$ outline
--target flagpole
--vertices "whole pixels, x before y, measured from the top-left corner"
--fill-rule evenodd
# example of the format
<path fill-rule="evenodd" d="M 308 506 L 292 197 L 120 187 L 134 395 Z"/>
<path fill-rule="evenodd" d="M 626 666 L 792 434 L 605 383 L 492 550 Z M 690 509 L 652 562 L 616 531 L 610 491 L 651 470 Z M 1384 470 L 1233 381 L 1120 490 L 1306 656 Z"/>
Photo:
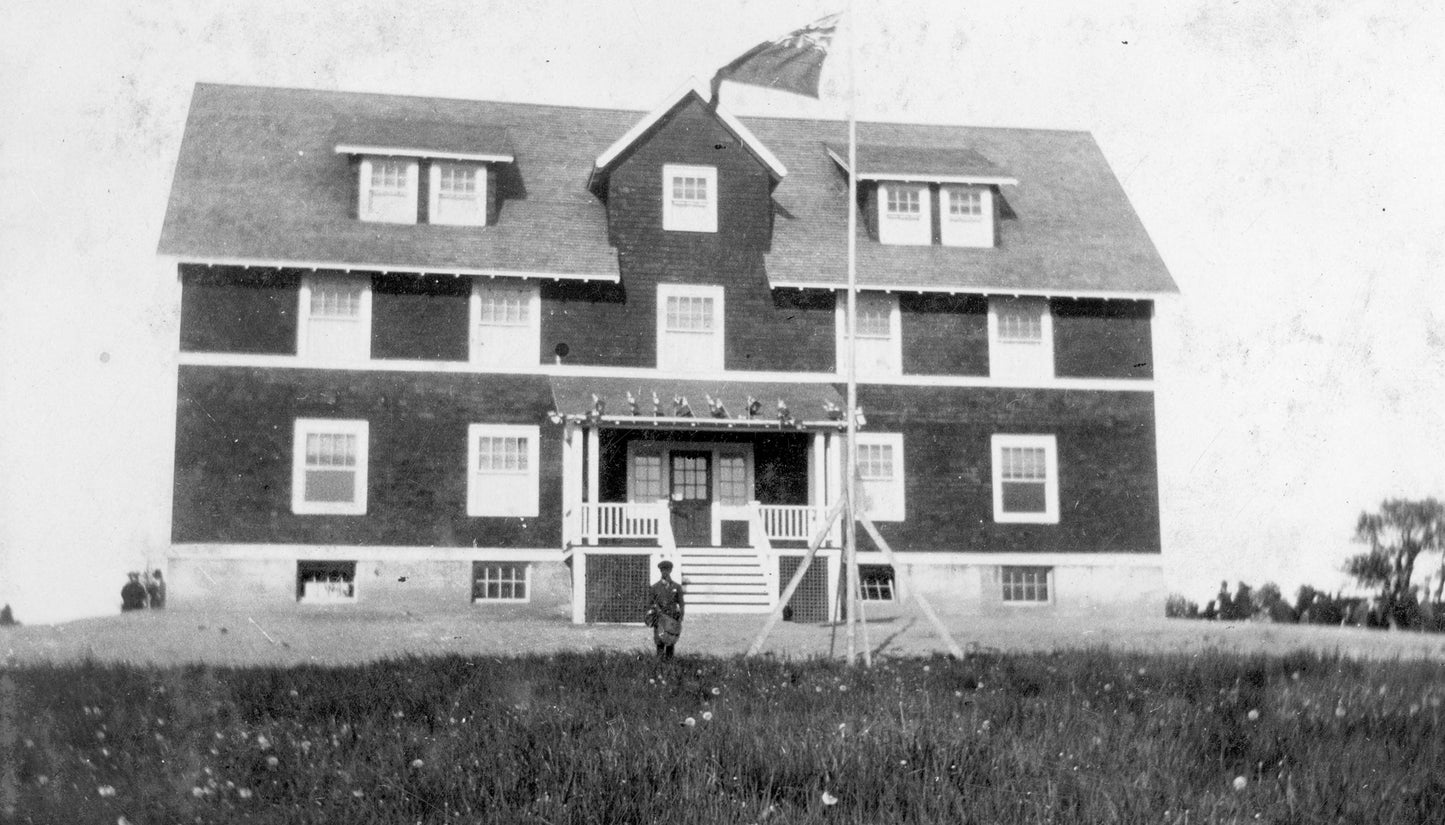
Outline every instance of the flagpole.
<path fill-rule="evenodd" d="M 858 574 L 856 537 L 857 399 L 856 347 L 857 276 L 856 271 L 857 186 L 858 172 L 856 153 L 856 42 L 858 28 L 854 0 L 849 0 L 847 7 L 848 77 L 848 125 L 849 137 L 848 212 L 847 303 L 846 320 L 848 351 L 847 377 L 845 495 L 847 503 L 844 535 L 845 543 L 846 575 L 851 579 L 846 589 L 848 602 L 847 631 L 848 664 L 853 665 L 856 657 L 855 624 L 861 604 L 857 598 L 856 578 Z"/>

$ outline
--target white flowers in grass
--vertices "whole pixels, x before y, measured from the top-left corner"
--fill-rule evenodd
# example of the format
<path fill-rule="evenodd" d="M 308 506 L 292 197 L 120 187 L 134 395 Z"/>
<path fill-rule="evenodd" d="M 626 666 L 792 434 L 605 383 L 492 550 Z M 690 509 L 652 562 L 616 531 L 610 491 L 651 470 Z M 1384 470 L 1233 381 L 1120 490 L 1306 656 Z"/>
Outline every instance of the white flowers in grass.
<path fill-rule="evenodd" d="M 116 793 L 116 789 L 112 786 L 106 785 L 97 787 L 97 794 L 101 797 L 105 798 L 114 797 Z"/>
<path fill-rule="evenodd" d="M 821 796 L 822 805 L 829 806 L 835 805 L 840 800 L 827 791 L 824 791 Z"/>
<path fill-rule="evenodd" d="M 1248 720 L 1252 722 L 1257 721 L 1260 717 L 1260 712 L 1256 709 L 1251 709 L 1247 715 Z"/>
<path fill-rule="evenodd" d="M 1232 785 L 1235 791 L 1243 791 L 1247 785 L 1247 780 L 1243 775 L 1234 777 Z"/>
<path fill-rule="evenodd" d="M 423 767 L 424 763 L 422 759 L 418 758 L 413 760 L 410 764 L 412 769 L 419 769 Z"/>
<path fill-rule="evenodd" d="M 246 788 L 240 788 L 237 793 L 240 798 L 244 800 L 248 800 L 252 797 L 253 793 L 250 789 Z"/>
<path fill-rule="evenodd" d="M 711 690 L 711 694 L 715 696 L 720 695 L 721 691 L 720 687 L 713 687 Z"/>
<path fill-rule="evenodd" d="M 701 716 L 704 721 L 711 721 L 713 718 L 713 713 L 710 711 L 704 711 Z"/>
<path fill-rule="evenodd" d="M 696 725 L 696 721 L 694 717 L 689 716 L 684 719 L 682 724 L 687 727 L 693 727 Z"/>
<path fill-rule="evenodd" d="M 277 768 L 279 764 L 279 760 L 275 755 L 267 757 L 266 762 L 268 768 L 273 770 Z"/>
<path fill-rule="evenodd" d="M 271 744 L 268 738 L 263 734 L 257 735 L 257 745 L 261 750 L 265 750 L 269 749 Z M 221 738 L 221 734 L 217 733 L 217 739 Z"/>

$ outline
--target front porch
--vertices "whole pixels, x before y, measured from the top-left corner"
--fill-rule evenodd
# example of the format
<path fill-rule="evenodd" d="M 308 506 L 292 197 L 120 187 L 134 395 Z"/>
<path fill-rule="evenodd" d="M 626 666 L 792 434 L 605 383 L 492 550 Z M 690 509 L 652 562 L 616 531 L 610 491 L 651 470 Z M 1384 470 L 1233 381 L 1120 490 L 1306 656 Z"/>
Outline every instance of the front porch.
<path fill-rule="evenodd" d="M 558 416 L 563 427 L 563 549 L 572 566 L 574 622 L 639 622 L 646 606 L 647 591 L 660 561 L 669 560 L 685 589 L 689 614 L 770 612 L 811 542 L 821 536 L 820 552 L 790 604 L 796 621 L 825 621 L 832 613 L 842 539 L 841 523 L 824 528 L 825 515 L 841 494 L 843 448 L 842 423 L 819 404 L 817 420 L 805 421 L 786 415 L 758 418 L 754 394 L 725 399 L 722 388 L 704 392 L 711 408 L 748 409 L 746 417 L 722 414 L 644 415 L 629 390 L 623 403 L 626 414 L 607 415 L 608 399 L 592 390 L 590 411 Z M 806 388 L 824 400 L 837 394 L 830 385 Z M 700 382 L 669 382 L 672 397 L 682 398 L 673 385 Z"/>

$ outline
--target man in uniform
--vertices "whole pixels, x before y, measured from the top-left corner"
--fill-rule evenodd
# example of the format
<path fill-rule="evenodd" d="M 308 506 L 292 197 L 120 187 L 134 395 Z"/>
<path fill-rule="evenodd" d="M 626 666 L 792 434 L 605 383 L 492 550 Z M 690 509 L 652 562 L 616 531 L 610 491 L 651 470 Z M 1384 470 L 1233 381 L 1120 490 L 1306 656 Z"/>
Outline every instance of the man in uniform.
<path fill-rule="evenodd" d="M 665 660 L 673 657 L 675 645 L 680 635 L 682 618 L 684 613 L 684 592 L 681 586 L 671 578 L 673 562 L 665 560 L 659 563 L 661 578 L 651 586 L 648 619 L 654 630 L 654 638 L 658 657 Z"/>

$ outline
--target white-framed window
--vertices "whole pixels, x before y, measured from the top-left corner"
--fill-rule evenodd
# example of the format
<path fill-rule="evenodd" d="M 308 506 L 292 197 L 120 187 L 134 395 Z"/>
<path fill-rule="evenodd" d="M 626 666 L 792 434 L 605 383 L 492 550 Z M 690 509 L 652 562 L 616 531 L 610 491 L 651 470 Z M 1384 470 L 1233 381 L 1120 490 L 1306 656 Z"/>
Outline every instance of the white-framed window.
<path fill-rule="evenodd" d="M 901 375 L 902 348 L 901 319 L 898 296 L 894 294 L 876 293 L 859 293 L 857 297 L 858 320 L 857 373 L 860 377 L 884 377 Z M 840 296 L 837 311 L 837 339 L 839 372 L 846 372 L 849 350 L 847 343 L 847 296 Z"/>
<path fill-rule="evenodd" d="M 992 437 L 992 468 L 994 520 L 1000 523 L 1057 523 L 1059 519 L 1058 465 L 1056 436 L 1050 435 L 1025 435 L 997 434 Z"/>
<path fill-rule="evenodd" d="M 536 283 L 478 280 L 473 283 L 471 299 L 471 363 L 485 367 L 534 369 L 540 362 L 540 288 Z"/>
<path fill-rule="evenodd" d="M 861 593 L 863 601 L 895 601 L 895 578 L 893 566 L 887 565 L 863 565 L 858 566 Z"/>
<path fill-rule="evenodd" d="M 430 164 L 428 201 L 428 221 L 433 224 L 473 226 L 486 226 L 487 182 L 486 168 L 483 164 L 434 161 Z"/>
<path fill-rule="evenodd" d="M 722 286 L 705 286 L 674 284 L 659 284 L 657 330 L 658 368 L 662 370 L 693 372 L 721 372 L 724 367 L 724 294 Z"/>
<path fill-rule="evenodd" d="M 358 215 L 362 221 L 413 224 L 417 222 L 419 164 L 415 158 L 363 157 L 360 164 L 359 199 Z"/>
<path fill-rule="evenodd" d="M 878 183 L 878 221 L 880 242 L 887 244 L 916 245 L 931 245 L 933 240 L 930 191 L 927 185 L 887 181 Z"/>
<path fill-rule="evenodd" d="M 1001 591 L 1002 601 L 1007 604 L 1046 604 L 1051 602 L 1051 580 L 1054 568 L 1037 566 L 1002 566 L 1000 570 Z"/>
<path fill-rule="evenodd" d="M 858 433 L 858 487 L 863 505 L 872 521 L 904 521 L 906 513 L 903 438 L 901 433 Z"/>
<path fill-rule="evenodd" d="M 518 562 L 491 562 L 475 561 L 472 566 L 473 586 L 472 592 L 474 602 L 508 602 L 521 603 L 530 601 L 530 564 Z"/>
<path fill-rule="evenodd" d="M 989 334 L 990 376 L 996 379 L 1023 381 L 1036 381 L 1052 379 L 1054 372 L 1052 320 L 1047 299 L 1040 297 L 990 297 L 988 323 Z"/>
<path fill-rule="evenodd" d="M 368 465 L 369 425 L 365 420 L 298 419 L 294 423 L 292 489 L 292 513 L 300 514 L 362 515 L 366 513 Z"/>
<path fill-rule="evenodd" d="M 668 231 L 716 232 L 718 207 L 717 198 L 717 167 L 665 164 L 662 173 L 663 213 L 663 227 Z"/>
<path fill-rule="evenodd" d="M 660 451 L 653 449 L 643 450 L 639 449 L 633 453 L 629 467 L 630 478 L 628 483 L 629 500 L 636 502 L 652 502 L 665 498 L 663 471 L 663 458 Z"/>
<path fill-rule="evenodd" d="M 943 203 L 940 223 L 941 241 L 944 245 L 985 248 L 994 246 L 994 229 L 993 220 L 994 210 L 992 189 L 982 186 L 945 185 L 941 189 Z"/>
<path fill-rule="evenodd" d="M 468 430 L 468 488 L 467 515 L 472 516 L 535 517 L 539 511 L 539 427 L 534 425 L 470 424 Z"/>
<path fill-rule="evenodd" d="M 720 452 L 717 459 L 718 495 L 719 504 L 727 506 L 746 506 L 753 498 L 752 480 L 748 465 L 748 458 L 747 454 Z"/>
<path fill-rule="evenodd" d="M 311 274 L 302 278 L 300 294 L 297 353 L 300 357 L 310 360 L 333 362 L 368 360 L 370 356 L 371 334 L 371 281 L 366 276 L 340 276 Z"/>

